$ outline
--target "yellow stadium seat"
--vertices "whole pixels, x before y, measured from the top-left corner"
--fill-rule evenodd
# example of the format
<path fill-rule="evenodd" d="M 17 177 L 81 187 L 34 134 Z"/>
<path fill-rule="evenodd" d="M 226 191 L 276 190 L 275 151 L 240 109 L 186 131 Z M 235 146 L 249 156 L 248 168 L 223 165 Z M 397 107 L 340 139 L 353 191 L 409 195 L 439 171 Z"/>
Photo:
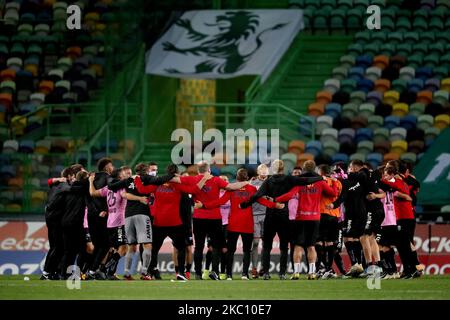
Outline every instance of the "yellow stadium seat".
<path fill-rule="evenodd" d="M 397 103 L 393 105 L 392 115 L 393 115 L 397 116 L 402 117 L 408 114 L 409 110 L 409 106 L 405 103 Z"/>
<path fill-rule="evenodd" d="M 393 141 L 391 145 L 391 149 L 390 152 L 393 153 L 397 153 L 401 155 L 402 154 L 406 152 L 408 148 L 408 144 L 406 141 L 402 140 L 395 140 L 397 141 Z"/>
<path fill-rule="evenodd" d="M 446 78 L 441 81 L 441 85 L 440 89 L 445 91 L 450 92 L 450 78 Z"/>
<path fill-rule="evenodd" d="M 388 104 L 393 105 L 398 102 L 400 96 L 399 92 L 393 90 L 389 90 L 384 93 L 384 97 L 383 102 Z"/>
<path fill-rule="evenodd" d="M 450 125 L 450 116 L 446 114 L 440 114 L 442 115 L 437 115 L 434 120 L 434 127 L 436 127 L 442 130 L 446 128 Z"/>

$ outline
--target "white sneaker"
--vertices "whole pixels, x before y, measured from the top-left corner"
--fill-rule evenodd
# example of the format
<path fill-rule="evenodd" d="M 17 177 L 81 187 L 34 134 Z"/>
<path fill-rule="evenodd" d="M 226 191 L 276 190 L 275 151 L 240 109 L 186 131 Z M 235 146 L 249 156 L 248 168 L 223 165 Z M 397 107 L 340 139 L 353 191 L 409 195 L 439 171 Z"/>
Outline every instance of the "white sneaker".
<path fill-rule="evenodd" d="M 226 280 L 228 281 L 232 281 L 233 280 L 232 277 L 227 277 Z"/>

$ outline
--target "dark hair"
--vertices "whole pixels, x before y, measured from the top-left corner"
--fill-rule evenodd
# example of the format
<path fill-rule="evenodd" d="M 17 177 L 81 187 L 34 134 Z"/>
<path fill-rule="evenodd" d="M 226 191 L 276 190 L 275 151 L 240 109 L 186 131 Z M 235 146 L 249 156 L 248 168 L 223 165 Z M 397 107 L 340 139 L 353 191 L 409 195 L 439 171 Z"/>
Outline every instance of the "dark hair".
<path fill-rule="evenodd" d="M 113 162 L 112 161 L 110 158 L 102 158 L 98 160 L 97 164 L 97 168 L 99 172 L 100 172 L 104 171 L 105 167 L 109 164 Z"/>
<path fill-rule="evenodd" d="M 327 176 L 331 174 L 331 167 L 328 165 L 326 164 L 322 164 L 318 166 L 318 169 L 323 172 L 323 174 Z"/>
<path fill-rule="evenodd" d="M 342 171 L 346 172 L 347 170 L 347 166 L 345 162 L 336 162 L 334 165 L 333 171 L 338 172 L 336 173 L 340 173 Z"/>
<path fill-rule="evenodd" d="M 148 165 L 151 166 L 157 166 L 157 163 L 153 161 L 150 161 Z"/>
<path fill-rule="evenodd" d="M 399 161 L 398 164 L 398 170 L 400 174 L 405 174 L 408 168 L 406 162 L 404 161 Z"/>
<path fill-rule="evenodd" d="M 83 166 L 80 164 L 74 164 L 70 166 L 71 172 L 72 170 L 71 174 L 75 175 L 83 169 Z"/>
<path fill-rule="evenodd" d="M 149 167 L 149 165 L 141 162 L 142 163 L 138 163 L 135 167 L 135 173 L 138 175 L 143 175 L 147 174 L 147 171 Z"/>
<path fill-rule="evenodd" d="M 72 171 L 71 167 L 67 167 L 63 169 L 61 173 L 61 177 L 68 178 L 70 174 L 71 176 L 73 173 L 73 169 Z"/>
<path fill-rule="evenodd" d="M 391 160 L 386 163 L 386 167 L 393 167 L 395 170 L 397 174 L 399 170 L 399 161 L 395 160 Z"/>
<path fill-rule="evenodd" d="M 117 168 L 113 170 L 111 174 L 111 178 L 116 179 L 118 179 L 121 171 L 120 167 L 118 170 Z"/>
<path fill-rule="evenodd" d="M 296 166 L 292 169 L 294 170 L 298 170 L 302 171 L 302 167 L 298 166 Z"/>
<path fill-rule="evenodd" d="M 178 173 L 178 166 L 172 163 L 168 165 L 166 169 L 167 174 L 172 175 L 174 175 Z"/>
<path fill-rule="evenodd" d="M 246 181 L 250 178 L 248 178 L 248 173 L 247 169 L 243 168 L 241 168 L 237 170 L 236 177 L 237 181 Z"/>
<path fill-rule="evenodd" d="M 79 171 L 76 175 L 76 180 L 80 181 L 85 179 L 88 177 L 89 173 L 86 171 Z"/>
<path fill-rule="evenodd" d="M 354 166 L 363 167 L 364 165 L 364 164 L 361 160 L 357 159 L 353 160 L 350 163 L 350 165 Z"/>
<path fill-rule="evenodd" d="M 393 166 L 386 166 L 385 168 L 385 172 L 390 175 L 394 175 L 398 173 L 397 167 Z"/>
<path fill-rule="evenodd" d="M 368 162 L 364 162 L 364 166 L 368 168 L 369 170 L 373 170 L 373 169 L 372 165 Z"/>

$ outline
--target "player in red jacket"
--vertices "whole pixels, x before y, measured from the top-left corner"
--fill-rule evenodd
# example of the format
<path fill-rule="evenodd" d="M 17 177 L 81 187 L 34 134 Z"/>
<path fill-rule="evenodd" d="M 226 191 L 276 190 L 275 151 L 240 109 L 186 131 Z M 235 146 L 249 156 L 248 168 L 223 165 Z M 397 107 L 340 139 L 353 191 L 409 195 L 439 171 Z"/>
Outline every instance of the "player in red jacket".
<path fill-rule="evenodd" d="M 294 273 L 291 279 L 298 281 L 301 267 L 301 261 L 303 253 L 307 249 L 307 256 L 309 264 L 308 279 L 317 279 L 315 265 L 317 258 L 315 247 L 319 233 L 320 215 L 321 211 L 320 209 L 321 199 L 323 194 L 332 197 L 338 196 L 337 183 L 330 187 L 324 179 L 311 185 L 294 187 L 287 193 L 276 198 L 276 202 L 284 202 L 289 200 L 297 194 L 299 200 L 296 219 L 296 231 L 297 238 L 294 251 Z M 315 161 L 309 160 L 304 163 L 301 177 L 308 177 L 319 176 L 315 172 Z"/>
<path fill-rule="evenodd" d="M 228 201 L 232 202 L 228 221 L 227 246 L 227 280 L 232 280 L 232 271 L 234 256 L 238 239 L 240 235 L 243 243 L 243 263 L 242 280 L 249 280 L 248 272 L 250 264 L 250 258 L 254 229 L 254 225 L 252 207 L 240 208 L 241 203 L 248 200 L 251 196 L 257 192 L 256 187 L 248 184 L 238 190 L 225 192 L 220 199 L 203 203 L 198 200 L 194 206 L 198 209 L 202 208 L 209 209 L 217 208 Z M 261 204 L 270 208 L 275 208 L 280 209 L 284 208 L 284 204 L 276 203 L 270 201 L 264 198 L 259 198 L 257 201 Z M 238 182 L 248 181 L 248 173 L 246 169 L 241 168 L 237 172 L 236 178 Z"/>
<path fill-rule="evenodd" d="M 153 235 L 152 256 L 156 257 L 162 245 L 164 240 L 167 236 L 171 238 L 178 251 L 178 273 L 176 277 L 177 280 L 186 281 L 187 279 L 184 272 L 186 247 L 185 236 L 185 228 L 180 213 L 180 202 L 182 193 L 195 194 L 199 192 L 207 180 L 213 177 L 207 172 L 196 185 L 186 185 L 170 182 L 159 186 L 153 185 L 144 186 L 139 176 L 135 178 L 135 185 L 139 193 L 144 194 L 148 194 L 153 193 L 155 198 L 152 209 L 154 213 L 153 226 Z M 178 167 L 174 164 L 170 164 L 167 169 L 168 174 L 174 174 L 178 173 Z M 156 259 L 152 259 L 150 265 L 149 269 L 152 270 L 156 268 Z"/>

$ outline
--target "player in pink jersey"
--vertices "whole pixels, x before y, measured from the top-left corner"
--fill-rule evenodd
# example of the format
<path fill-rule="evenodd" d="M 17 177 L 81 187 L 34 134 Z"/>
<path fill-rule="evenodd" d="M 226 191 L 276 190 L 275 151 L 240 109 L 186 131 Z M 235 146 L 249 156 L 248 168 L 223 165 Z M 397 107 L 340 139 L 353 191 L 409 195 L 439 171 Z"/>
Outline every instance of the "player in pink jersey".
<path fill-rule="evenodd" d="M 115 181 L 113 181 L 114 188 L 110 188 L 106 186 L 96 191 L 93 184 L 93 176 L 90 177 L 90 194 L 94 197 L 107 197 L 108 212 L 107 225 L 110 244 L 110 249 L 108 257 L 105 260 L 107 272 L 107 278 L 111 280 L 119 280 L 115 274 L 119 260 L 127 253 L 127 239 L 125 233 L 125 209 L 127 201 L 122 195 L 125 190 L 125 185 L 121 188 L 121 182 L 124 181 L 131 177 L 132 173 L 130 167 L 121 167 L 113 172 L 112 176 Z"/>

